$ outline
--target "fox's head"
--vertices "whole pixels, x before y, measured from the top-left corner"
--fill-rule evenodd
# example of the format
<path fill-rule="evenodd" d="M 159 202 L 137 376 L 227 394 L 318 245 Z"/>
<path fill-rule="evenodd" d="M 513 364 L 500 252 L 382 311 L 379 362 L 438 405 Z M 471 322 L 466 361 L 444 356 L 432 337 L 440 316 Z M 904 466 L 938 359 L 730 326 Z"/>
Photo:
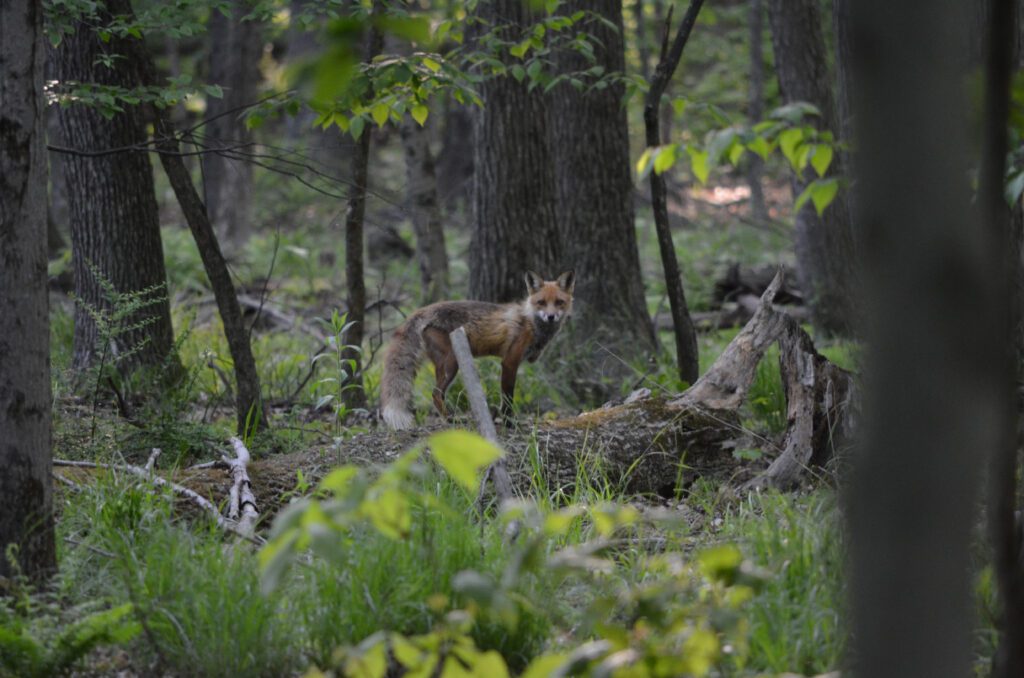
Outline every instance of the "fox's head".
<path fill-rule="evenodd" d="M 542 322 L 553 323 L 560 323 L 571 313 L 575 275 L 573 271 L 562 273 L 556 280 L 546 281 L 533 271 L 528 271 L 525 275 L 525 279 L 529 296 L 526 301 L 527 310 Z"/>

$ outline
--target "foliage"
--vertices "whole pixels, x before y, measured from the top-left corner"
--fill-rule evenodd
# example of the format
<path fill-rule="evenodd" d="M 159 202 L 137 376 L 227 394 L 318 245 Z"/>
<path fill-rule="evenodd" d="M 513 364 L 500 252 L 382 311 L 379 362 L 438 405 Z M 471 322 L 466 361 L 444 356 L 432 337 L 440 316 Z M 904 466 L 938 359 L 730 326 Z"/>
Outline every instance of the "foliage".
<path fill-rule="evenodd" d="M 132 605 L 124 604 L 109 608 L 101 601 L 94 601 L 66 610 L 56 601 L 34 593 L 29 585 L 19 577 L 11 581 L 10 595 L 0 596 L 0 674 L 33 678 L 68 675 L 91 651 L 100 646 L 127 643 L 139 633 L 141 627 L 132 620 Z"/>
<path fill-rule="evenodd" d="M 691 170 L 699 182 L 706 183 L 712 170 L 726 162 L 738 168 L 746 153 L 750 151 L 766 161 L 775 150 L 779 151 L 801 179 L 809 166 L 816 174 L 795 201 L 794 210 L 799 210 L 810 200 L 820 216 L 831 203 L 839 190 L 840 178 L 827 176 L 839 147 L 832 133 L 805 122 L 806 117 L 820 116 L 820 112 L 810 104 L 796 101 L 771 111 L 767 119 L 750 127 L 732 126 L 710 132 L 703 145 L 674 143 L 646 149 L 637 162 L 637 172 L 644 177 L 651 171 L 660 174 L 674 166 L 684 152 L 689 157 Z M 685 108 L 685 101 L 676 99 L 676 108 Z"/>
<path fill-rule="evenodd" d="M 313 392 L 318 395 L 314 408 L 319 409 L 331 405 L 337 427 L 336 435 L 340 434 L 340 427 L 350 413 L 343 394 L 349 390 L 363 387 L 352 379 L 359 365 L 355 358 L 345 358 L 347 354 L 361 352 L 361 347 L 344 343 L 349 331 L 356 322 L 347 320 L 348 313 L 340 313 L 335 308 L 329 321 L 320 320 L 330 333 L 328 337 L 328 352 L 320 353 L 312 358 L 311 363 L 313 367 L 322 362 L 331 361 L 333 369 L 331 375 L 319 378 L 314 384 Z"/>
<path fill-rule="evenodd" d="M 596 595 L 588 615 L 587 640 L 571 651 L 551 650 L 531 660 L 522 675 L 547 675 L 554 670 L 600 673 L 628 667 L 637 675 L 706 675 L 716 666 L 742 667 L 746 660 L 745 622 L 740 610 L 761 582 L 761 575 L 744 563 L 737 548 L 725 546 L 703 552 L 694 563 L 677 552 L 650 557 L 644 564 L 649 578 L 643 586 L 613 587 L 607 595 Z M 633 507 L 602 504 L 589 509 L 576 504 L 551 512 L 541 512 L 534 504 L 522 503 L 507 506 L 501 516 L 506 525 L 515 520 L 527 528 L 509 548 L 510 554 L 498 578 L 472 569 L 460 572 L 451 583 L 463 602 L 444 613 L 443 622 L 426 634 L 375 633 L 335 655 L 333 663 L 343 675 L 385 676 L 389 669 L 389 657 L 414 675 L 429 675 L 439 667 L 468 674 L 509 675 L 504 655 L 480 649 L 471 634 L 479 619 L 498 619 L 514 631 L 525 611 L 542 605 L 539 599 L 522 598 L 522 581 L 541 576 L 600 578 L 614 570 L 615 535 L 636 525 L 639 515 Z M 341 467 L 320 482 L 319 498 L 296 503 L 275 522 L 271 541 L 261 553 L 265 586 L 274 591 L 291 559 L 307 550 L 342 571 L 347 558 L 344 534 L 362 534 L 360 524 L 370 524 L 385 537 L 398 541 L 409 538 L 413 511 L 428 507 L 446 510 L 433 496 L 419 491 L 411 479 L 424 472 L 418 461 L 421 451 L 415 448 L 371 480 L 355 467 Z M 470 497 L 478 490 L 477 473 L 501 453 L 488 442 L 471 433 L 451 431 L 430 437 L 427 443 L 436 461 Z M 550 545 L 559 541 L 583 519 L 589 522 L 595 538 L 550 553 Z M 435 600 L 439 613 L 448 607 L 448 600 Z"/>

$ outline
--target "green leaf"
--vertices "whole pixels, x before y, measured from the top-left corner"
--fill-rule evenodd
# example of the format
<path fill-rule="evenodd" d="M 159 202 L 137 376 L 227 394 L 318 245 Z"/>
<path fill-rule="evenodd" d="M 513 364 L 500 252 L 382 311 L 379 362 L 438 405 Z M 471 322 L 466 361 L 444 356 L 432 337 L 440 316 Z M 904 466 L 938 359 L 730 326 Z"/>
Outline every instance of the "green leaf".
<path fill-rule="evenodd" d="M 327 491 L 337 494 L 343 493 L 349 486 L 358 473 L 357 467 L 351 465 L 347 465 L 335 469 L 328 474 L 320 483 L 320 488 Z"/>
<path fill-rule="evenodd" d="M 720 581 L 730 584 L 742 562 L 742 554 L 736 546 L 731 544 L 726 544 L 703 550 L 698 554 L 697 559 L 702 573 L 711 580 Z"/>
<path fill-rule="evenodd" d="M 784 131 L 778 137 L 780 149 L 794 170 L 799 170 L 799 158 L 797 154 L 797 147 L 804 138 L 804 134 L 802 128 L 791 128 Z"/>
<path fill-rule="evenodd" d="M 524 67 L 519 64 L 513 64 L 510 68 L 510 72 L 517 82 L 521 82 L 526 76 L 526 71 Z"/>
<path fill-rule="evenodd" d="M 669 144 L 656 149 L 653 158 L 653 168 L 655 173 L 660 175 L 672 167 L 675 163 L 677 159 L 678 149 L 678 144 Z"/>
<path fill-rule="evenodd" d="M 350 122 L 349 131 L 353 138 L 357 140 L 360 138 L 365 126 L 365 120 L 360 114 L 352 117 Z"/>
<path fill-rule="evenodd" d="M 637 173 L 641 178 L 645 177 L 651 168 L 650 164 L 652 155 L 654 148 L 648 147 L 643 152 L 636 164 L 636 169 Z"/>
<path fill-rule="evenodd" d="M 530 39 L 527 39 L 522 42 L 510 48 L 509 47 L 509 52 L 513 57 L 521 58 L 525 56 L 532 44 Z"/>
<path fill-rule="evenodd" d="M 838 190 L 838 179 L 834 178 L 828 179 L 819 179 L 812 182 L 803 190 L 794 203 L 794 212 L 798 212 L 810 200 L 813 204 L 818 215 L 821 216 L 834 199 Z"/>
<path fill-rule="evenodd" d="M 710 170 L 708 163 L 708 153 L 699 149 L 692 145 L 687 145 L 687 151 L 690 157 L 692 171 L 701 184 L 705 184 L 709 176 Z"/>
<path fill-rule="evenodd" d="M 811 195 L 811 199 L 819 216 L 821 216 L 826 208 L 832 203 L 838 191 L 838 180 L 834 178 L 831 179 L 821 180 L 814 182 L 815 186 Z"/>
<path fill-rule="evenodd" d="M 728 151 L 729 162 L 735 167 L 737 167 L 742 157 L 746 150 L 742 143 L 737 140 L 734 140 Z"/>
<path fill-rule="evenodd" d="M 723 156 L 731 147 L 735 141 L 738 135 L 737 131 L 732 128 L 727 128 L 718 131 L 713 134 L 711 141 L 708 145 L 708 160 L 711 167 L 717 166 Z"/>
<path fill-rule="evenodd" d="M 423 57 L 422 61 L 423 65 L 433 72 L 439 72 L 441 69 L 441 64 L 435 60 L 429 57 Z"/>
<path fill-rule="evenodd" d="M 374 121 L 381 127 L 387 122 L 390 112 L 389 106 L 385 102 L 380 102 L 373 106 L 371 110 L 371 115 Z"/>
<path fill-rule="evenodd" d="M 376 529 L 384 535 L 393 539 L 401 539 L 407 536 L 411 525 L 411 514 L 408 497 L 401 491 L 395 488 L 386 488 L 371 499 L 364 500 L 360 506 L 360 513 L 369 519 Z"/>
<path fill-rule="evenodd" d="M 774 145 L 765 138 L 761 136 L 757 136 L 752 141 L 747 144 L 747 148 L 758 155 L 764 161 L 766 161 L 774 148 Z"/>
<path fill-rule="evenodd" d="M 819 177 L 824 178 L 827 171 L 833 159 L 833 150 L 831 146 L 824 144 L 816 144 L 813 148 L 813 154 L 811 158 L 811 163 Z"/>
<path fill-rule="evenodd" d="M 411 108 L 410 113 L 413 118 L 420 126 L 424 125 L 429 113 L 428 107 L 422 104 L 416 104 Z"/>
<path fill-rule="evenodd" d="M 451 430 L 433 435 L 428 439 L 428 444 L 434 457 L 449 475 L 466 490 L 475 493 L 479 487 L 478 472 L 485 467 L 503 456 L 503 452 L 497 446 L 478 435 L 467 431 Z"/>

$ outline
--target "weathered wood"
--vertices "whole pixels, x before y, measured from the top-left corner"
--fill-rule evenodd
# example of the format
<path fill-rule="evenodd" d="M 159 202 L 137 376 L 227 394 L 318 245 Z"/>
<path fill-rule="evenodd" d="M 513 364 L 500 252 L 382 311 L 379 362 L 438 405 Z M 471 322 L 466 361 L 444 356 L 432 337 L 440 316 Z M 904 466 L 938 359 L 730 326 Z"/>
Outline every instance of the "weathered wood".
<path fill-rule="evenodd" d="M 500 445 L 495 425 L 488 408 L 485 395 L 473 362 L 473 358 L 464 327 L 460 327 L 449 334 L 454 352 L 458 362 L 460 375 L 481 433 L 485 438 L 494 443 Z M 514 498 L 511 479 L 506 468 L 504 458 L 500 458 L 486 471 L 485 478 L 490 477 L 493 481 L 496 493 L 501 501 Z"/>
<path fill-rule="evenodd" d="M 228 518 L 236 522 L 239 532 L 252 537 L 259 515 L 256 507 L 256 503 L 247 469 L 251 456 L 247 448 L 241 440 L 233 436 L 230 440 L 235 453 L 234 459 L 224 455 L 223 460 L 229 467 L 233 482 L 229 495 L 229 503 Z"/>

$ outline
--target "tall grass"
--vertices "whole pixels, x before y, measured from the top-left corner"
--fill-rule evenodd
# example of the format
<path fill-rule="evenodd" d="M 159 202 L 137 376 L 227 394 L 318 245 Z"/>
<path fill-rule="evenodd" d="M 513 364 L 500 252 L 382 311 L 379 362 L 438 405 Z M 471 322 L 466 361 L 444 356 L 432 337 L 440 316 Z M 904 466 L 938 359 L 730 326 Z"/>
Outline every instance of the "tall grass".
<path fill-rule="evenodd" d="M 496 528 L 482 527 L 473 520 L 472 499 L 445 479 L 429 478 L 437 503 L 417 509 L 408 539 L 393 540 L 365 526 L 336 535 L 344 557 L 340 563 L 312 562 L 296 570 L 283 586 L 268 594 L 261 592 L 257 559 L 247 546 L 229 544 L 215 526 L 174 521 L 171 498 L 110 474 L 66 503 L 59 530 L 77 546 L 64 548 L 60 589 L 73 601 L 100 597 L 113 605 L 130 601 L 143 630 L 133 647 L 142 664 L 153 663 L 180 675 L 224 676 L 242 674 L 277 676 L 298 672 L 313 664 L 326 665 L 337 647 L 355 644 L 379 630 L 413 634 L 428 632 L 447 610 L 461 604 L 451 584 L 458 571 L 473 570 L 498 576 L 505 564 L 501 537 Z M 525 606 L 513 625 L 482 616 L 472 632 L 480 648 L 499 650 L 514 665 L 522 666 L 542 649 L 550 629 L 543 611 Z M 545 594 L 533 591 L 523 599 L 544 600 Z M 543 582 L 532 580 L 528 586 L 543 586 Z"/>
<path fill-rule="evenodd" d="M 810 675 L 837 669 L 844 649 L 845 631 L 840 621 L 843 607 L 843 552 L 839 518 L 835 498 L 830 491 L 823 490 L 801 497 L 777 493 L 751 494 L 725 517 L 722 535 L 738 544 L 746 557 L 770 572 L 770 579 L 747 608 L 750 624 L 750 663 L 752 669 L 775 672 L 795 671 Z"/>

